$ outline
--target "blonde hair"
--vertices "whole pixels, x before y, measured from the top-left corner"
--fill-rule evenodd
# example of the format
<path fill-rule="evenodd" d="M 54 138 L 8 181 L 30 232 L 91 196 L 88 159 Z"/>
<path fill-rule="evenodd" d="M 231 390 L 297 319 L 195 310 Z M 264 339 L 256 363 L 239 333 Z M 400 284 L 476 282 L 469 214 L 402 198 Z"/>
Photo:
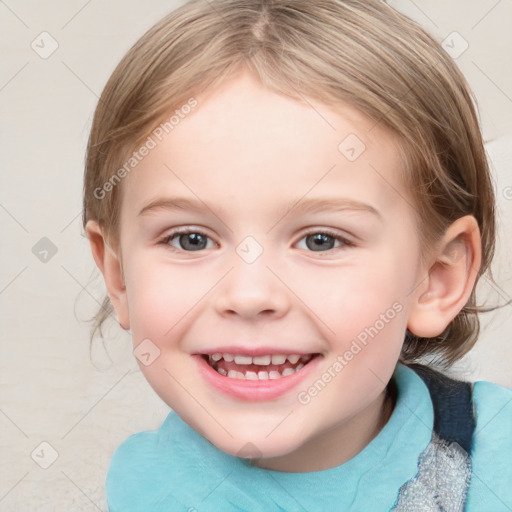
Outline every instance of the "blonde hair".
<path fill-rule="evenodd" d="M 250 68 L 266 87 L 298 99 L 308 96 L 330 105 L 348 103 L 396 134 L 404 157 L 404 178 L 414 200 L 421 243 L 427 251 L 453 222 L 464 215 L 474 215 L 480 228 L 483 254 L 479 276 L 489 269 L 495 242 L 495 204 L 493 188 L 471 91 L 462 74 L 437 41 L 416 23 L 379 0 L 213 0 L 192 0 L 171 13 L 150 29 L 125 55 L 106 84 L 95 112 L 86 154 L 83 213 L 84 226 L 89 219 L 97 220 L 115 247 L 118 241 L 122 182 L 100 198 L 94 193 L 107 182 L 162 120 L 194 94 L 199 94 L 227 79 L 243 67 Z M 431 353 L 448 364 L 463 356 L 475 343 L 480 330 L 474 289 L 468 303 L 440 336 L 422 340 L 408 330 L 402 352 L 403 362 L 411 362 Z M 107 296 L 96 318 L 95 332 L 113 310 Z"/>

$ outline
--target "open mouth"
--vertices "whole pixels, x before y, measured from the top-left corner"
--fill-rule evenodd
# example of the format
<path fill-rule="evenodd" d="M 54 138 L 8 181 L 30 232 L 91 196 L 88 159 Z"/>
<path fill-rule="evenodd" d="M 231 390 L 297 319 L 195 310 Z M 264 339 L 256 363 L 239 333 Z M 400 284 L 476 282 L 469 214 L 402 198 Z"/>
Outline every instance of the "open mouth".
<path fill-rule="evenodd" d="M 320 354 L 308 354 L 304 355 L 294 354 L 278 354 L 254 356 L 229 354 L 229 353 L 202 354 L 202 356 L 209 365 L 221 375 L 231 379 L 250 380 L 277 380 L 294 374 L 298 372 Z"/>

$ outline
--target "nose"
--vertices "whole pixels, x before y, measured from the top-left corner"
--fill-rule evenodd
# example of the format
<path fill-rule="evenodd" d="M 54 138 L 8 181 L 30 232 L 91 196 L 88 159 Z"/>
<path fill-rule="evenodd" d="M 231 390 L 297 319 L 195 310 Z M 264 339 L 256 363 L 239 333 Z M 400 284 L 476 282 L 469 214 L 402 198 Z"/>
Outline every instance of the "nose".
<path fill-rule="evenodd" d="M 290 306 L 290 293 L 283 281 L 278 278 L 275 270 L 268 267 L 261 256 L 255 263 L 237 262 L 233 268 L 217 287 L 215 299 L 215 306 L 217 313 L 223 316 L 238 316 L 245 319 L 270 318 L 280 318 L 286 314 Z"/>

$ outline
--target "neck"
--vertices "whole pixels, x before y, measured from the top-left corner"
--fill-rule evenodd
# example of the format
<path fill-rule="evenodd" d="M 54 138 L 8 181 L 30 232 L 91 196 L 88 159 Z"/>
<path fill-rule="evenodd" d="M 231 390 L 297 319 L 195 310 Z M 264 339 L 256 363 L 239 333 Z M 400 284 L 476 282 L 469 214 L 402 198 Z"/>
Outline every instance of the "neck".
<path fill-rule="evenodd" d="M 387 423 L 394 409 L 396 398 L 396 389 L 392 380 L 387 388 L 365 409 L 353 418 L 341 425 L 337 426 L 309 441 L 293 452 L 282 456 L 257 460 L 253 465 L 275 471 L 290 472 L 309 472 L 326 470 L 340 465 L 351 459 L 366 447 L 378 434 Z"/>

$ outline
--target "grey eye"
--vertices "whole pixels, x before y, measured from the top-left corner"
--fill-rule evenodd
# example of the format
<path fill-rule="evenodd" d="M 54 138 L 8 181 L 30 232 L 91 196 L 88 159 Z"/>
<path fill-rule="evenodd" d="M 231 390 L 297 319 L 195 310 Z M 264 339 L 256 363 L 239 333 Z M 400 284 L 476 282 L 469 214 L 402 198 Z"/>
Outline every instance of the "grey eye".
<path fill-rule="evenodd" d="M 331 235 L 324 233 L 319 232 L 319 233 L 310 234 L 303 237 L 299 243 L 305 240 L 305 247 L 299 247 L 301 248 L 305 248 L 309 250 L 317 252 L 330 250 L 341 245 L 341 243 L 338 239 Z"/>
<path fill-rule="evenodd" d="M 185 233 L 179 233 L 169 236 L 167 243 L 173 247 L 177 249 L 188 251 L 197 251 L 212 247 L 214 244 L 207 236 L 197 232 L 189 232 Z M 207 245 L 210 240 L 211 244 Z"/>

